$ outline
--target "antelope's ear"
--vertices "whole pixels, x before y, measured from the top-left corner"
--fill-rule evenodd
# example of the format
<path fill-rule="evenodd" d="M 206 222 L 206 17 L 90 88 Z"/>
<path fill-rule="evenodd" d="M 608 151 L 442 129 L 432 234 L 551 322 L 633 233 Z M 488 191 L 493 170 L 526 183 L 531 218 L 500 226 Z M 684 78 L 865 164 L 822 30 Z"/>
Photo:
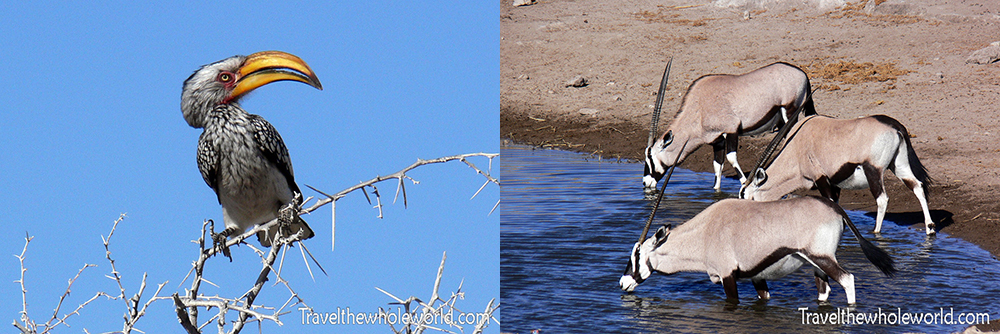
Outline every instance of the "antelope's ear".
<path fill-rule="evenodd" d="M 666 241 L 672 226 L 668 224 L 661 227 L 655 232 L 654 237 L 654 248 L 659 247 L 662 243 Z"/>
<path fill-rule="evenodd" d="M 664 148 L 672 143 L 673 139 L 673 137 L 672 130 L 668 130 L 664 136 L 662 141 L 661 148 Z"/>
<path fill-rule="evenodd" d="M 755 173 L 754 179 L 754 184 L 755 186 L 759 186 L 763 184 L 767 181 L 767 175 L 763 168 L 758 168 Z"/>

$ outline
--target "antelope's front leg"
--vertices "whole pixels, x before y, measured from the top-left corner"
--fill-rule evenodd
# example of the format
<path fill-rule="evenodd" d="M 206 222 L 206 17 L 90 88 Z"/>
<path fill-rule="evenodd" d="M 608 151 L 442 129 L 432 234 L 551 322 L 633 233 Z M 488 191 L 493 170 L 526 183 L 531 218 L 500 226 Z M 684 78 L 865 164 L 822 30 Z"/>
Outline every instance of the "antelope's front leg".
<path fill-rule="evenodd" d="M 828 276 L 820 271 L 814 272 L 818 295 L 818 300 L 822 302 L 826 302 L 830 294 L 831 290 L 828 280 Z"/>
<path fill-rule="evenodd" d="M 724 139 L 726 135 L 723 135 L 723 138 L 721 138 L 712 143 L 713 151 L 714 153 L 713 166 L 715 174 L 715 181 L 713 189 L 718 192 L 721 188 L 721 181 L 723 164 L 725 160 L 725 153 L 726 145 Z"/>
<path fill-rule="evenodd" d="M 876 200 L 877 206 L 876 225 L 873 233 L 880 233 L 881 228 L 887 207 L 888 197 L 885 191 L 883 181 L 883 175 L 884 171 L 876 167 L 869 164 L 863 164 L 862 167 L 868 183 L 871 193 Z"/>
<path fill-rule="evenodd" d="M 852 305 L 856 303 L 855 297 L 854 276 L 841 267 L 834 257 L 830 256 L 810 256 L 809 259 L 822 271 L 825 276 L 830 277 L 837 281 L 844 288 L 848 303 Z M 821 290 L 820 300 L 823 301 L 825 297 Z M 829 294 L 829 287 L 827 282 L 826 295 L 827 297 Z M 817 285 L 819 285 L 819 276 L 817 279 Z"/>
<path fill-rule="evenodd" d="M 736 281 L 736 276 L 730 275 L 723 278 L 722 282 L 727 299 L 728 300 L 738 304 L 739 300 L 738 291 Z"/>
<path fill-rule="evenodd" d="M 724 136 L 726 144 L 726 156 L 728 160 L 733 167 L 736 171 L 739 176 L 741 185 L 746 183 L 746 177 L 737 160 L 737 153 L 739 137 L 737 134 L 728 134 Z"/>
<path fill-rule="evenodd" d="M 760 299 L 763 300 L 770 300 L 769 294 L 769 290 L 766 281 L 763 279 L 751 279 L 752 282 L 757 292 Z"/>

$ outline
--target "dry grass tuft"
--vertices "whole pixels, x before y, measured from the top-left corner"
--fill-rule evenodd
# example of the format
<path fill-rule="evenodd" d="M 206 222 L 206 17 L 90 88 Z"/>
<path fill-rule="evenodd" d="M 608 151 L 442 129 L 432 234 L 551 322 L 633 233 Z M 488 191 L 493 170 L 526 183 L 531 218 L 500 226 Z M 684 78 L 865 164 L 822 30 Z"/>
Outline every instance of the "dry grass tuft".
<path fill-rule="evenodd" d="M 839 9 L 824 14 L 831 18 L 837 19 L 844 18 L 850 18 L 855 20 L 859 19 L 870 24 L 886 26 L 896 24 L 908 24 L 920 22 L 925 20 L 917 16 L 909 15 L 902 15 L 870 14 L 865 12 L 865 8 L 870 2 L 877 6 L 889 0 L 864 0 L 856 3 L 848 3 Z"/>
<path fill-rule="evenodd" d="M 644 10 L 633 14 L 638 19 L 650 23 L 669 23 L 683 25 L 689 25 L 695 27 L 705 26 L 709 20 L 713 20 L 713 18 L 701 18 L 693 20 L 689 19 L 680 18 L 681 15 L 676 13 L 672 13 L 661 8 L 656 11 L 656 12 Z"/>
<path fill-rule="evenodd" d="M 886 82 L 890 81 L 893 83 L 901 76 L 915 71 L 897 68 L 894 63 L 889 62 L 875 63 L 870 62 L 858 63 L 851 61 L 845 61 L 841 60 L 833 63 L 823 63 L 817 60 L 802 69 L 813 79 L 822 79 L 824 83 L 816 87 L 833 90 L 842 89 L 837 85 L 829 82 L 833 81 L 837 81 L 844 84 L 856 84 L 868 82 Z M 896 87 L 892 83 L 889 87 Z"/>

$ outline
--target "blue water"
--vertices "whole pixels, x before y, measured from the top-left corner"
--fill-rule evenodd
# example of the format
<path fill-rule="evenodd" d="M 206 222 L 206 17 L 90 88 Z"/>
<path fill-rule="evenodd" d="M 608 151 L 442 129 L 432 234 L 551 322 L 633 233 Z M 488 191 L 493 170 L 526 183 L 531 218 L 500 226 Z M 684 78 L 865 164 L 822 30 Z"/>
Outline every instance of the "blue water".
<path fill-rule="evenodd" d="M 771 301 L 758 301 L 750 281 L 739 281 L 740 304 L 727 304 L 721 285 L 712 284 L 705 273 L 654 274 L 629 295 L 617 288 L 630 250 L 646 221 L 654 200 L 644 198 L 641 183 L 642 164 L 602 160 L 582 154 L 525 147 L 504 147 L 498 161 L 501 189 L 501 276 L 502 332 L 527 333 L 537 329 L 544 333 L 735 332 L 777 331 L 782 332 L 958 332 L 970 325 L 957 323 L 965 313 L 988 313 L 992 321 L 1000 321 L 1000 262 L 979 247 L 943 233 L 929 239 L 921 230 L 886 220 L 880 237 L 873 236 L 874 218 L 857 211 L 848 213 L 864 236 L 893 255 L 899 272 L 895 278 L 886 278 L 864 258 L 853 235 L 846 228 L 837 255 L 840 265 L 855 275 L 857 303 L 850 313 L 882 313 L 883 321 L 896 324 L 803 324 L 817 316 L 848 311 L 843 288 L 831 280 L 832 292 L 828 303 L 818 303 L 812 269 L 806 267 L 782 279 L 769 281 Z M 738 181 L 725 179 L 721 195 L 712 191 L 713 174 L 676 169 L 651 229 L 667 223 L 680 224 L 716 201 L 738 192 Z M 932 324 L 903 324 L 899 313 L 939 314 Z"/>

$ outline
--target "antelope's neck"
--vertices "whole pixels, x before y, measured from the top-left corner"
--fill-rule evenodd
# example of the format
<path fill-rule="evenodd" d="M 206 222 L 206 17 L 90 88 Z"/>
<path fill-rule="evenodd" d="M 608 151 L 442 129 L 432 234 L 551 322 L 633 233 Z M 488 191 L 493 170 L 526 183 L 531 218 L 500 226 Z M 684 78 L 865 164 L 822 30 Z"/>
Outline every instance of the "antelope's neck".
<path fill-rule="evenodd" d="M 712 247 L 712 245 L 706 245 L 697 238 L 691 238 L 698 233 L 690 231 L 687 233 L 682 232 L 678 233 L 675 231 L 668 237 L 667 241 L 653 251 L 649 258 L 651 267 L 660 272 L 667 274 L 671 274 L 679 272 L 703 272 L 707 271 L 704 257 L 706 253 L 705 247 Z"/>

